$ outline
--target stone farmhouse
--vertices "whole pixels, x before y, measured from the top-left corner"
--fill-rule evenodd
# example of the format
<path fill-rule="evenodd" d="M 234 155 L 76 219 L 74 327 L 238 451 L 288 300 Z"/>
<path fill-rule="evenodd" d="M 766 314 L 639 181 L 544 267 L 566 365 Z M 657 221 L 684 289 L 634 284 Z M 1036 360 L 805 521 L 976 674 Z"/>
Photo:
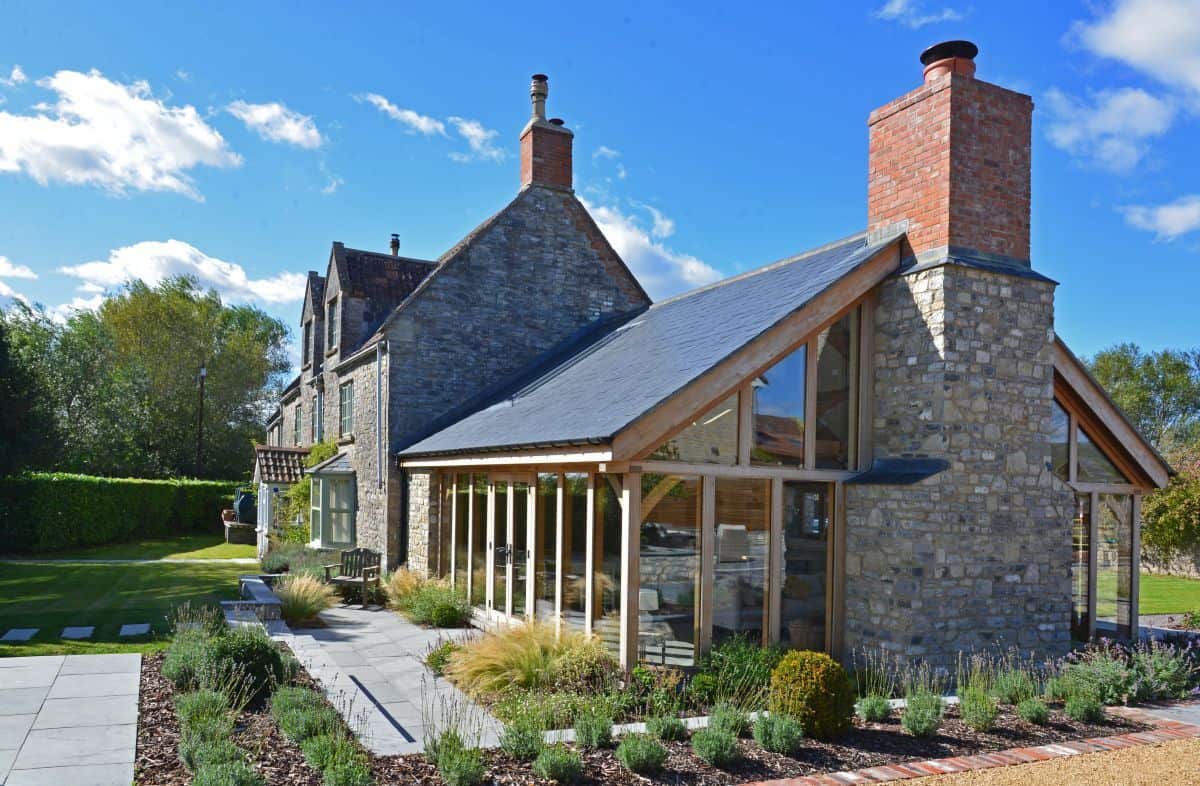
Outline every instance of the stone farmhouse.
<path fill-rule="evenodd" d="M 532 77 L 532 115 L 520 136 L 520 190 L 512 201 L 435 261 L 378 253 L 333 244 L 324 274 L 309 273 L 301 319 L 303 364 L 272 417 L 259 465 L 296 463 L 294 448 L 336 438 L 339 454 L 311 470 L 313 547 L 367 547 L 383 553 L 385 563 L 445 577 L 475 602 L 481 624 L 528 617 L 601 635 L 627 667 L 637 661 L 687 666 L 712 643 L 735 634 L 846 657 L 856 648 L 884 646 L 903 657 L 950 664 L 957 652 L 1003 644 L 1054 656 L 1098 630 L 1128 636 L 1137 623 L 1140 495 L 1165 484 L 1170 470 L 1054 333 L 1055 282 L 1038 272 L 1030 257 L 1031 98 L 975 78 L 976 46 L 956 40 L 924 52 L 924 83 L 870 114 L 865 232 L 654 304 L 572 192 L 572 131 L 546 114 L 547 77 Z"/>

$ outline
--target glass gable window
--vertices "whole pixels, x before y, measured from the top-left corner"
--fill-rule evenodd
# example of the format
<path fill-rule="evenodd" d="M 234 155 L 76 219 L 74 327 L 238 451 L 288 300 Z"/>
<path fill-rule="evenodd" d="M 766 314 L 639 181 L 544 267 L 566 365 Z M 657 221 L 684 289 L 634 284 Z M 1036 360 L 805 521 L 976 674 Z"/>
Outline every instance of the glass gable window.
<path fill-rule="evenodd" d="M 816 343 L 816 384 L 815 463 L 817 468 L 847 469 L 850 458 L 851 431 L 853 402 L 851 382 L 855 372 L 857 332 L 856 325 L 857 311 L 852 311 L 820 334 Z"/>
<path fill-rule="evenodd" d="M 1052 428 L 1051 443 L 1051 451 L 1052 467 L 1055 474 L 1063 480 L 1069 480 L 1069 463 L 1070 459 L 1069 450 L 1070 430 L 1069 415 L 1057 401 L 1053 401 L 1051 407 L 1051 424 Z"/>
<path fill-rule="evenodd" d="M 1084 429 L 1081 427 L 1077 429 L 1077 472 L 1076 477 L 1080 481 L 1107 483 L 1126 483 L 1127 479 L 1120 473 L 1108 458 L 1101 450 L 1087 435 Z"/>
<path fill-rule="evenodd" d="M 752 462 L 759 464 L 778 464 L 802 466 L 804 461 L 807 348 L 803 345 L 767 371 L 753 382 L 753 422 L 754 439 Z"/>
<path fill-rule="evenodd" d="M 353 381 L 340 385 L 339 392 L 339 427 L 341 436 L 348 436 L 352 434 L 354 429 L 353 418 Z"/>
<path fill-rule="evenodd" d="M 701 479 L 695 476 L 647 474 L 641 476 L 642 489 L 639 563 L 640 573 L 638 604 L 638 660 L 655 664 L 689 667 L 695 663 L 700 617 L 700 567 L 702 506 Z"/>
<path fill-rule="evenodd" d="M 738 395 L 735 394 L 705 413 L 676 436 L 659 447 L 649 458 L 659 460 L 732 465 L 736 463 L 738 444 Z"/>

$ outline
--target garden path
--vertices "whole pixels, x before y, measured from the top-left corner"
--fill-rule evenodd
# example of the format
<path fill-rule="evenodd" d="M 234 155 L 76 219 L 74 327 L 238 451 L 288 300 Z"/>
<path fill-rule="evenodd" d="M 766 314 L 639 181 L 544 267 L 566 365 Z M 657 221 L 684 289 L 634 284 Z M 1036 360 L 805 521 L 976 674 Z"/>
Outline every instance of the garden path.
<path fill-rule="evenodd" d="M 340 607 L 320 613 L 326 627 L 273 633 L 274 637 L 288 644 L 367 748 L 379 756 L 421 752 L 427 727 L 450 712 L 459 711 L 481 733 L 480 745 L 496 746 L 500 725 L 486 712 L 443 679 L 435 678 L 424 665 L 424 657 L 432 645 L 450 638 L 460 640 L 471 634 L 469 630 L 430 630 L 409 623 L 390 610 Z"/>
<path fill-rule="evenodd" d="M 89 565 L 156 564 L 203 564 L 250 565 L 257 564 L 258 560 L 253 558 L 180 558 L 144 559 L 100 559 L 78 558 L 50 559 L 28 559 L 13 558 L 9 559 L 0 559 L 0 564 L 29 565 L 58 564 Z"/>
<path fill-rule="evenodd" d="M 0 658 L 0 786 L 128 786 L 133 780 L 141 657 L 137 654 L 106 654 Z"/>

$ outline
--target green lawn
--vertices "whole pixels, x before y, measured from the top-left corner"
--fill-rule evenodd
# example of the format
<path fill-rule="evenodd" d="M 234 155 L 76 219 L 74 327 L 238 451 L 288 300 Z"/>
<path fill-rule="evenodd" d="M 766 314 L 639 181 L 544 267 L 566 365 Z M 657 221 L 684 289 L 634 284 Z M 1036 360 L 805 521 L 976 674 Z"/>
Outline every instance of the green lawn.
<path fill-rule="evenodd" d="M 253 565 L 205 564 L 132 564 L 124 565 L 0 564 L 0 632 L 16 627 L 40 629 L 38 635 L 29 643 L 0 643 L 0 657 L 55 654 L 86 654 L 106 652 L 146 652 L 164 647 L 168 616 L 174 607 L 184 602 L 211 603 L 237 597 L 237 576 L 255 569 Z M 96 626 L 92 639 L 83 643 L 59 639 L 63 626 Z M 131 641 L 117 638 L 121 624 L 151 623 L 152 635 Z"/>
<path fill-rule="evenodd" d="M 1140 583 L 1139 613 L 1143 615 L 1180 614 L 1187 611 L 1200 610 L 1200 580 L 1142 573 Z M 1112 571 L 1103 571 L 1097 577 L 1097 618 L 1114 617 L 1116 608 L 1115 599 L 1116 577 Z"/>
<path fill-rule="evenodd" d="M 256 557 L 256 547 L 251 544 L 227 544 L 219 533 L 180 536 L 168 539 L 150 539 L 36 555 L 48 559 L 206 559 L 251 558 Z M 17 559 L 22 555 L 12 555 Z"/>

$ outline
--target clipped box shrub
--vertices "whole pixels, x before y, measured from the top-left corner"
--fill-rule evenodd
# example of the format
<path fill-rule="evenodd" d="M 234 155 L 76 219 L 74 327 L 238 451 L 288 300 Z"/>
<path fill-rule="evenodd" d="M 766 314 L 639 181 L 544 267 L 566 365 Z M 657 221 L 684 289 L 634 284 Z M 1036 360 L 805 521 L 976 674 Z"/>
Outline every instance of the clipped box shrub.
<path fill-rule="evenodd" d="M 666 748 L 657 740 L 647 734 L 632 734 L 623 738 L 616 750 L 615 755 L 622 765 L 633 772 L 644 775 L 657 773 L 661 771 L 668 755 Z"/>
<path fill-rule="evenodd" d="M 830 739 L 850 729 L 855 703 L 855 690 L 844 668 L 826 654 L 810 651 L 791 651 L 782 658 L 771 675 L 769 708 L 771 712 L 786 715 L 798 721 L 806 734 L 816 739 Z"/>

